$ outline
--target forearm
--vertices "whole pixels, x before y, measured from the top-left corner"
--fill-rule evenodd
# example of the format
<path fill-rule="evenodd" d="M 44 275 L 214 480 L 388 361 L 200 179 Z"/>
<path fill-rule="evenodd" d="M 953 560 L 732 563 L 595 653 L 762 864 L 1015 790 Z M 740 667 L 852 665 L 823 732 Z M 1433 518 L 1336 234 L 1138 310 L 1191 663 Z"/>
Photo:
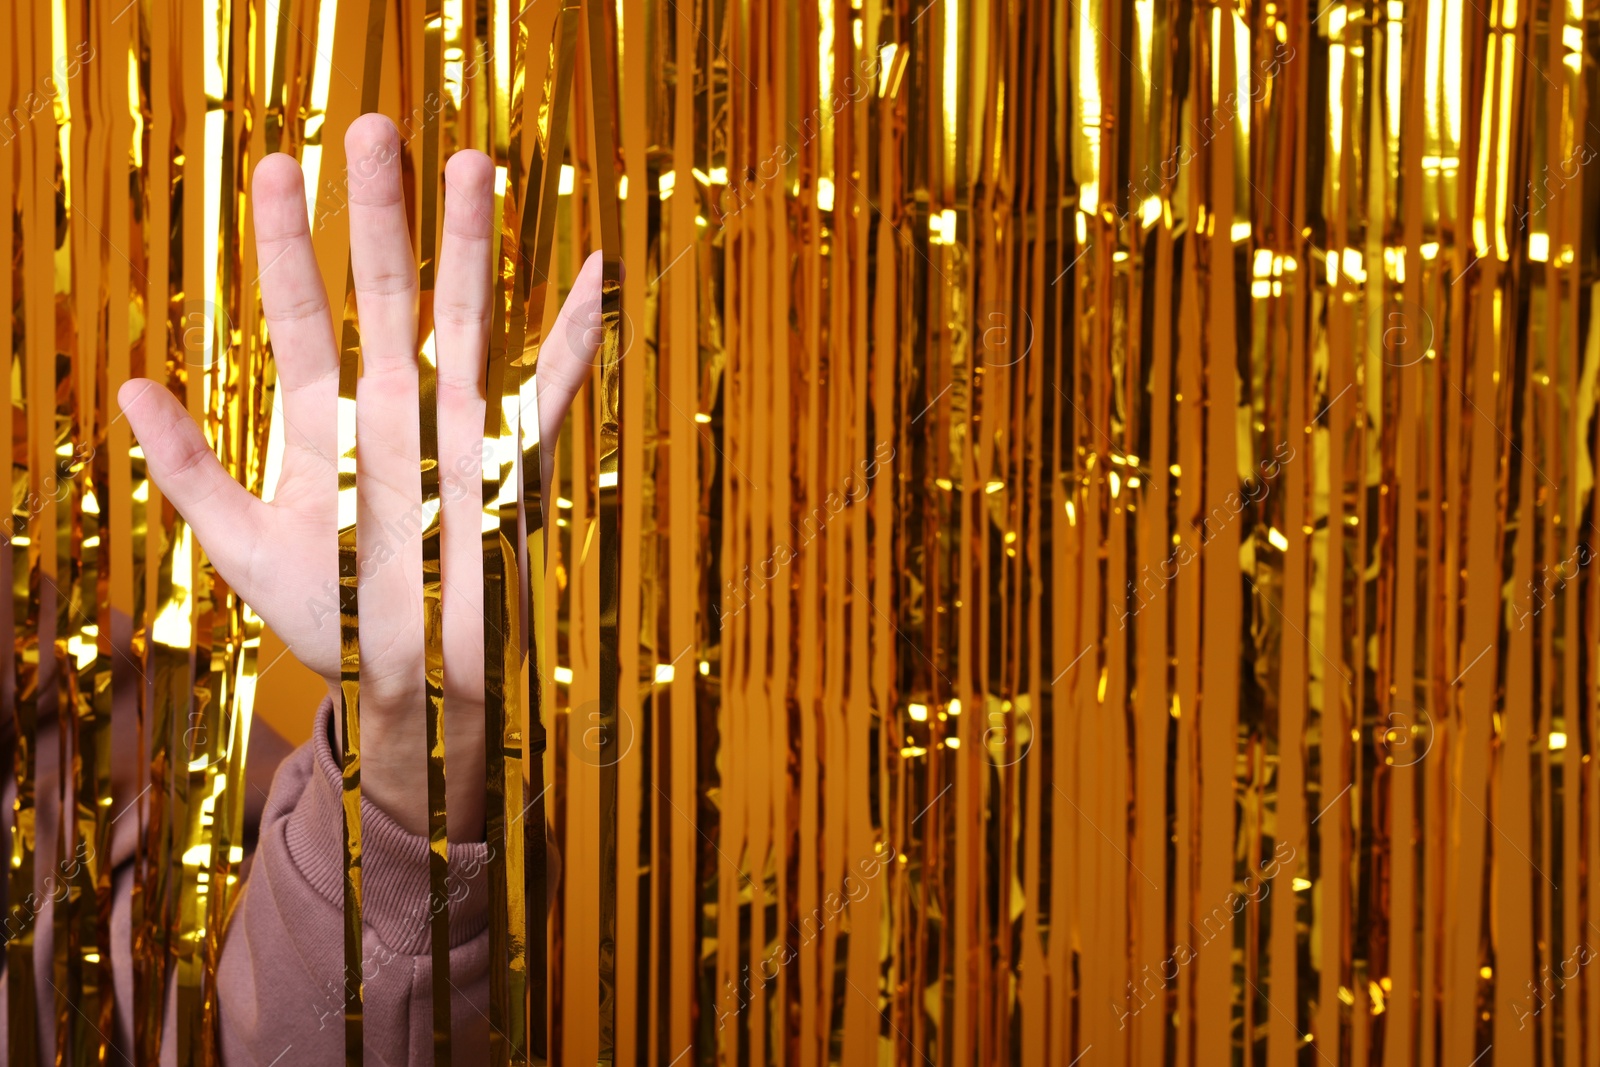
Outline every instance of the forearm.
<path fill-rule="evenodd" d="M 286 762 L 274 784 L 250 877 L 228 928 L 218 975 L 225 1063 L 268 1063 L 292 1046 L 284 1062 L 340 1062 L 343 1044 L 343 854 L 340 842 L 342 819 L 338 757 L 327 731 L 332 705 L 325 705 L 317 715 L 318 735 Z M 425 837 L 411 833 L 368 798 L 363 801 L 363 979 L 368 1049 L 386 1063 L 428 1062 L 431 1052 L 429 922 L 431 915 Z M 451 932 L 451 982 L 457 988 L 455 1039 L 466 1063 L 486 1057 L 487 945 L 486 845 L 452 846 L 447 898 Z"/>
<path fill-rule="evenodd" d="M 377 806 L 410 833 L 424 836 L 428 834 L 426 709 L 420 698 L 411 713 L 361 704 L 361 786 L 363 798 Z M 485 733 L 482 707 L 465 707 L 447 700 L 445 734 L 447 829 L 449 840 L 455 843 L 481 842 L 484 838 Z M 340 715 L 334 714 L 340 753 L 343 749 L 343 723 Z M 338 688 L 329 686 L 329 699 L 334 709 L 340 708 Z"/>

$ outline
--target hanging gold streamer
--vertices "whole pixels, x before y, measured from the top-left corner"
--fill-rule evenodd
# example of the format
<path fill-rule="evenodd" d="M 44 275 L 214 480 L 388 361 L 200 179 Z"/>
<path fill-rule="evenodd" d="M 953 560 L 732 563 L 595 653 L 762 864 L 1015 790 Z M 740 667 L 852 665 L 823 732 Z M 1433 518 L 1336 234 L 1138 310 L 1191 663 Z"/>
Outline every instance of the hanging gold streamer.
<path fill-rule="evenodd" d="M 47 189 L 38 168 L 49 139 L 41 146 L 37 130 L 22 128 L 7 145 L 6 174 L 10 227 L 15 245 L 7 263 L 11 356 L 7 379 L 9 430 L 5 440 L 11 462 L 8 530 L 14 657 L 9 696 L 15 731 L 13 763 L 16 789 L 11 818 L 11 854 L 7 924 L 8 1018 L 26 1020 L 24 1025 L 9 1028 L 9 1061 L 36 1063 L 40 1048 L 33 949 L 40 910 L 34 890 L 40 840 L 38 809 L 40 646 L 42 556 L 46 484 L 53 493 L 55 482 L 38 463 L 36 425 L 46 405 L 28 401 L 50 387 L 43 369 L 51 336 L 40 306 L 40 285 L 29 285 L 25 267 L 43 254 L 42 221 L 52 215 L 39 200 Z M 20 48 L 8 90 L 14 96 L 35 79 L 35 58 L 46 55 L 32 11 L 11 13 Z"/>
<path fill-rule="evenodd" d="M 585 36 L 588 42 L 589 115 L 593 130 L 593 175 L 599 244 L 604 254 L 602 289 L 598 314 L 601 334 L 596 408 L 599 557 L 598 621 L 599 727 L 607 742 L 600 764 L 599 840 L 599 1064 L 615 1064 L 618 846 L 618 763 L 622 757 L 619 712 L 621 678 L 619 615 L 621 575 L 621 387 L 620 362 L 624 340 L 621 318 L 621 231 L 616 143 L 618 71 L 616 61 L 617 30 L 611 19 L 614 13 L 603 0 L 586 0 Z"/>
<path fill-rule="evenodd" d="M 533 192 L 527 176 L 543 173 L 542 156 L 534 144 L 533 166 L 523 169 L 528 42 L 549 29 L 549 19 L 516 3 L 509 5 L 517 43 L 514 63 L 494 67 L 491 152 L 496 168 L 495 288 L 487 364 L 483 448 L 483 577 L 486 776 L 486 838 L 489 848 L 489 898 L 491 913 L 506 920 L 490 924 L 490 957 L 506 963 L 490 972 L 490 1061 L 495 1065 L 527 1062 L 532 1042 L 528 996 L 530 987 L 525 832 L 516 824 L 528 814 L 523 802 L 524 708 L 518 545 L 521 495 L 518 474 L 518 450 L 523 420 L 531 416 L 519 410 L 520 375 L 512 368 L 511 352 L 527 276 L 524 238 L 536 216 L 522 191 Z"/>
<path fill-rule="evenodd" d="M 423 31 L 422 95 L 419 105 L 423 118 L 421 164 L 419 176 L 420 236 L 419 334 L 426 336 L 418 355 L 423 566 L 420 577 L 424 603 L 425 685 L 430 901 L 433 1046 L 435 1067 L 448 1067 L 450 1058 L 451 1006 L 450 951 L 450 911 L 446 888 L 448 872 L 448 840 L 445 805 L 446 778 L 444 718 L 443 601 L 441 555 L 442 509 L 437 396 L 437 355 L 429 356 L 437 338 L 431 335 L 433 302 L 442 216 L 439 207 L 443 172 L 440 154 L 444 97 L 443 15 L 439 0 L 426 0 Z"/>

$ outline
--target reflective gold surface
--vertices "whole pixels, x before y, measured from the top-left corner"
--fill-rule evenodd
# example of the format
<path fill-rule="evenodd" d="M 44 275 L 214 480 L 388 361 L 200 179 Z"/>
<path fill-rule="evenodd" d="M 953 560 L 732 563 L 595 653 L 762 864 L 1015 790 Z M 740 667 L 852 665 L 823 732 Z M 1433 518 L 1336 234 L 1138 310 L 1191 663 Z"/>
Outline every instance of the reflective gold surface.
<path fill-rule="evenodd" d="M 317 256 L 334 290 L 347 270 L 341 133 L 362 110 L 422 114 L 403 147 L 426 292 L 447 152 L 482 147 L 498 166 L 500 234 L 483 476 L 494 1061 L 615 1064 L 1589 1063 L 1600 1043 L 1589 870 L 1600 850 L 1595 770 L 1595 454 L 1593 14 L 1578 6 L 1419 0 L 1303 7 L 1098 2 L 535 0 L 56 0 L 8 6 L 0 65 L 0 202 L 8 206 L 10 567 L 13 665 L 0 688 L 14 736 L 8 938 L 10 1062 L 95 1062 L 113 1009 L 132 1012 L 141 1064 L 161 1042 L 160 976 L 176 969 L 183 1062 L 210 1062 L 215 969 L 242 846 L 242 779 L 261 631 L 151 483 L 113 398 L 123 377 L 155 377 L 183 399 L 242 482 L 269 483 L 273 370 L 257 306 L 245 180 L 265 151 L 294 152 L 306 166 Z M 347 1042 L 360 1060 L 359 676 L 353 521 L 340 531 L 347 833 Z M 558 329 L 602 330 L 601 362 L 540 475 L 537 354 Z M 135 1003 L 115 1006 L 105 949 L 113 840 L 133 821 Z M 433 893 L 444 893 L 442 689 L 428 700 Z M 593 249 L 605 252 L 604 298 L 591 321 L 556 323 L 562 296 Z M 340 514 L 354 517 L 354 417 L 340 417 Z M 347 298 L 341 404 L 354 405 L 358 334 Z M 147 758 L 125 781 L 111 757 L 127 735 Z M 38 923 L 52 923 L 56 956 L 32 976 Z"/>
<path fill-rule="evenodd" d="M 425 336 L 418 353 L 422 532 L 425 696 L 430 894 L 429 900 L 434 1058 L 435 1067 L 447 1067 L 450 1062 L 451 998 L 449 909 L 446 888 L 448 853 L 444 714 L 443 599 L 441 556 L 442 507 L 435 337 L 430 331 L 442 220 L 440 194 L 443 177 L 441 146 L 444 104 L 444 20 L 440 0 L 425 0 L 422 68 L 419 72 L 422 92 L 418 108 L 408 109 L 412 115 L 422 112 L 421 166 L 417 179 L 420 208 L 420 332 Z"/>
<path fill-rule="evenodd" d="M 359 682 L 360 668 L 357 530 L 358 500 L 356 464 L 358 450 L 356 404 L 360 359 L 360 340 L 353 275 L 347 239 L 344 243 L 345 278 L 341 325 L 337 471 L 339 528 L 338 537 L 341 672 L 340 684 L 345 868 L 344 893 L 344 998 L 346 1065 L 357 1067 L 364 1062 L 362 1001 L 365 965 L 362 934 Z M 358 43 L 363 60 L 359 114 L 377 110 L 388 5 L 385 0 L 367 0 L 362 23 L 341 20 L 334 43 L 349 55 Z M 434 742 L 442 742 L 435 686 L 429 685 L 429 760 L 430 830 L 436 789 L 442 793 L 442 753 L 435 759 Z M 430 890 L 437 889 L 430 876 Z"/>

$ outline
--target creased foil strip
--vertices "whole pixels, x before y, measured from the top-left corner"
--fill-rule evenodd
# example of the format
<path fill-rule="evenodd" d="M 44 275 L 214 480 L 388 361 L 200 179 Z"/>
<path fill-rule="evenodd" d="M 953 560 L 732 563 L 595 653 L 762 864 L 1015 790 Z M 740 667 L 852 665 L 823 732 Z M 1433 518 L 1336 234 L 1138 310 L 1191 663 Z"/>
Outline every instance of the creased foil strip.
<path fill-rule="evenodd" d="M 46 406 L 29 400 L 51 387 L 40 367 L 52 337 L 27 268 L 40 261 L 42 221 L 50 216 L 41 211 L 38 160 L 43 149 L 37 131 L 29 126 L 5 146 L 6 205 L 14 244 L 6 265 L 11 356 L 5 386 L 10 403 L 5 448 L 10 459 L 7 534 L 13 652 L 9 695 L 14 717 L 13 766 L 16 792 L 10 819 L 11 847 L 8 892 L 7 958 L 9 1019 L 23 1021 L 8 1028 L 10 1062 L 37 1063 L 40 1045 L 34 950 L 39 910 L 35 887 L 39 844 L 38 809 L 38 747 L 43 506 L 53 458 L 40 458 L 35 447 L 35 424 Z M 12 95 L 34 81 L 35 58 L 48 53 L 38 47 L 37 10 L 15 6 L 10 13 L 16 39 L 25 46 L 6 58 Z"/>
<path fill-rule="evenodd" d="M 519 25 L 513 55 L 489 67 L 485 84 L 490 135 L 486 147 L 495 165 L 495 213 L 492 243 L 494 288 L 485 376 L 485 419 L 482 442 L 482 533 L 486 806 L 485 833 L 489 849 L 490 956 L 507 962 L 490 973 L 490 1061 L 496 1067 L 528 1061 L 528 954 L 526 909 L 511 906 L 515 890 L 524 886 L 518 868 L 525 860 L 521 835 L 507 835 L 521 811 L 520 745 L 507 746 L 508 723 L 521 723 L 522 660 L 517 632 L 521 607 L 518 587 L 519 482 L 516 471 L 517 441 L 521 417 L 512 376 L 508 402 L 507 333 L 519 275 L 517 234 L 521 219 L 522 113 L 527 26 Z M 485 41 L 500 8 L 486 6 Z"/>
<path fill-rule="evenodd" d="M 176 950 L 177 906 L 183 880 L 175 827 L 181 817 L 175 780 L 184 751 L 180 744 L 188 723 L 192 566 L 192 539 L 153 483 L 146 480 L 148 498 L 144 584 L 150 610 L 140 621 L 147 627 L 145 663 L 148 706 L 145 735 L 148 757 L 148 807 L 142 811 L 137 912 L 143 920 L 134 943 L 136 980 L 135 1030 L 136 1058 L 141 1067 L 157 1062 L 164 1035 L 166 988 Z M 176 19 L 142 4 L 138 10 L 141 33 L 148 33 L 148 53 L 143 70 L 141 112 L 147 119 L 150 227 L 147 311 L 146 377 L 181 391 L 186 367 L 182 352 L 192 324 L 184 321 L 184 303 L 174 310 L 172 292 L 184 292 L 185 228 L 191 224 L 166 191 L 175 187 L 183 175 L 184 112 L 171 105 L 183 92 L 183 65 L 174 59 L 184 51 Z"/>
<path fill-rule="evenodd" d="M 581 8 L 568 4 L 556 16 L 547 58 L 538 66 L 547 72 L 541 107 L 528 144 L 528 201 L 538 188 L 537 214 L 524 207 L 519 238 L 519 285 L 512 307 L 507 352 L 519 379 L 521 508 L 527 539 L 521 554 L 528 572 L 528 630 L 521 640 L 527 678 L 523 751 L 528 798 L 523 823 L 528 944 L 530 1059 L 554 1064 L 564 1061 L 562 1021 L 563 971 L 560 948 L 562 923 L 545 919 L 558 908 L 550 889 L 567 862 L 551 801 L 560 799 L 561 783 L 548 770 L 562 761 L 546 757 L 552 734 L 559 738 L 555 701 L 551 699 L 554 659 L 546 633 L 553 604 L 546 592 L 549 508 L 543 467 L 547 445 L 541 433 L 537 355 L 559 300 L 551 300 L 555 235 L 563 220 L 558 216 Z M 530 29 L 529 48 L 542 38 Z M 523 68 L 532 74 L 534 60 L 530 55 Z M 515 909 L 515 886 L 508 898 Z M 561 865 L 552 871 L 552 855 Z"/>
<path fill-rule="evenodd" d="M 345 1063 L 357 1067 L 364 1061 L 362 993 L 364 964 L 361 911 L 361 837 L 359 700 L 360 662 L 358 592 L 359 562 L 357 550 L 356 405 L 360 352 L 360 340 L 352 272 L 347 245 L 340 351 L 337 476 L 340 515 L 350 517 L 339 529 L 339 564 L 342 726 L 344 890 L 344 975 Z M 364 24 L 345 23 L 351 30 L 360 29 L 364 58 L 360 114 L 376 110 L 388 5 L 381 0 L 368 0 Z"/>
<path fill-rule="evenodd" d="M 599 312 L 601 336 L 596 404 L 599 575 L 598 614 L 599 731 L 605 742 L 600 746 L 599 825 L 598 1063 L 608 1066 L 616 1062 L 616 991 L 618 848 L 618 778 L 622 735 L 619 715 L 621 675 L 619 618 L 622 552 L 621 501 L 621 361 L 624 340 L 621 313 L 621 228 L 617 165 L 617 141 L 619 72 L 616 61 L 614 10 L 602 0 L 588 0 L 584 8 L 588 55 L 589 114 L 593 132 L 593 176 L 603 272 Z"/>
<path fill-rule="evenodd" d="M 448 845 L 446 815 L 445 716 L 441 547 L 442 509 L 437 396 L 437 368 L 425 343 L 418 356 L 422 531 L 422 601 L 424 608 L 425 731 L 427 744 L 427 775 L 433 1035 L 434 1063 L 440 1067 L 448 1067 L 451 1057 L 450 907 L 447 895 Z M 443 184 L 441 149 L 444 102 L 443 10 L 439 0 L 427 0 L 423 14 L 422 108 L 423 118 L 421 161 L 417 174 L 420 213 L 419 334 L 431 334 L 441 224 L 440 195 Z"/>

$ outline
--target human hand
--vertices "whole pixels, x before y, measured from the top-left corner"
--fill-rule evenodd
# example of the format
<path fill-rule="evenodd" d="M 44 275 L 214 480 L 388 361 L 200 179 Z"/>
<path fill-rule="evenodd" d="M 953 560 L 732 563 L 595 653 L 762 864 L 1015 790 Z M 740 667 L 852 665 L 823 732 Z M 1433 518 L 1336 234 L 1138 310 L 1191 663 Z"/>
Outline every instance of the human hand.
<path fill-rule="evenodd" d="M 179 401 L 156 382 L 131 379 L 118 393 L 157 485 L 189 524 L 220 575 L 285 642 L 299 661 L 325 679 L 338 707 L 340 677 L 336 489 L 339 357 L 333 318 L 312 248 L 301 169 L 292 156 L 266 156 L 255 170 L 252 191 L 263 310 L 274 352 L 286 435 L 282 468 L 271 502 L 258 499 L 228 475 Z M 356 390 L 362 792 L 413 833 L 427 833 L 420 451 L 418 420 L 418 277 L 404 205 L 398 133 L 388 118 L 366 114 L 351 125 L 346 137 L 351 262 L 359 310 L 363 371 Z M 434 300 L 439 460 L 448 832 L 452 841 L 477 840 L 482 835 L 484 780 L 481 440 L 484 421 L 484 372 L 492 297 L 493 164 L 482 152 L 460 151 L 447 163 L 443 234 Z M 587 378 L 599 345 L 600 256 L 587 261 L 540 353 L 538 369 L 540 441 L 552 444 L 576 392 Z"/>

